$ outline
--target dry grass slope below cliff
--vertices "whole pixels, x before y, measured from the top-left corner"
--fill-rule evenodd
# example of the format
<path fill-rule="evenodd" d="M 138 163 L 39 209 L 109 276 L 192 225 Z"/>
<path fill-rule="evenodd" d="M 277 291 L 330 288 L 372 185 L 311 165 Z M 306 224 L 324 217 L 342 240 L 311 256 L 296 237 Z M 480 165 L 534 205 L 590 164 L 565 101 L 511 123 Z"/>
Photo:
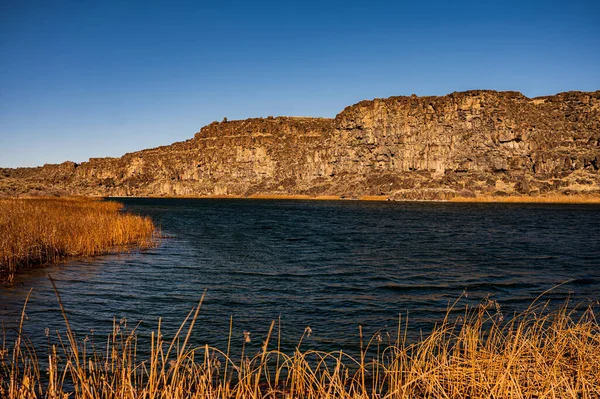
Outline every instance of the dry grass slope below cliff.
<path fill-rule="evenodd" d="M 15 272 L 22 268 L 61 260 L 68 257 L 96 255 L 132 246 L 143 249 L 154 244 L 155 227 L 150 218 L 122 213 L 122 205 L 116 202 L 81 198 L 25 198 L 23 199 L 0 199 L 0 280 L 12 280 Z"/>
<path fill-rule="evenodd" d="M 516 195 L 510 196 L 479 196 L 470 198 L 468 197 L 456 197 L 449 200 L 452 202 L 465 202 L 470 203 L 474 202 L 493 203 L 540 203 L 563 204 L 600 204 L 600 196 L 594 195 L 587 195 L 583 194 L 575 195 L 568 195 L 552 194 L 554 195 L 536 196 L 520 196 Z"/>

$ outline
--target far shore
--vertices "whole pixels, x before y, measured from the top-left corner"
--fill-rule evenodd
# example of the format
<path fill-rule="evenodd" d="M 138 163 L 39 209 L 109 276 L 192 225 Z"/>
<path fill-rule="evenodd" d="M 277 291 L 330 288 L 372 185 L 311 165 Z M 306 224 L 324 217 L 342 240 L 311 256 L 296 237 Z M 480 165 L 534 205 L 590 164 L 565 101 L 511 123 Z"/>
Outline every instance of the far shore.
<path fill-rule="evenodd" d="M 312 196 L 305 194 L 254 194 L 249 196 L 235 195 L 224 195 L 183 195 L 161 196 L 114 196 L 105 198 L 156 198 L 179 199 L 243 199 L 276 200 L 300 200 L 323 201 L 383 201 L 406 202 L 438 202 L 461 203 L 535 203 L 564 204 L 568 203 L 575 204 L 600 204 L 600 196 L 585 194 L 566 195 L 560 194 L 556 194 L 541 196 L 529 196 L 525 195 L 513 196 L 488 196 L 484 195 L 475 197 L 456 197 L 449 199 L 395 199 L 385 195 L 366 195 L 355 197 L 344 197 L 337 195 L 324 195 Z"/>
<path fill-rule="evenodd" d="M 386 196 L 376 196 L 344 197 L 337 195 L 324 195 L 312 196 L 304 194 L 254 194 L 249 196 L 235 195 L 224 195 L 178 195 L 156 196 L 117 196 L 101 197 L 104 198 L 155 198 L 178 199 L 249 199 L 272 200 L 303 200 L 326 201 L 390 201 L 391 199 Z"/>
<path fill-rule="evenodd" d="M 587 194 L 564 195 L 562 194 L 551 194 L 553 195 L 539 196 L 481 196 L 472 198 L 460 197 L 456 197 L 448 201 L 450 202 L 467 203 L 538 203 L 561 204 L 571 203 L 574 204 L 600 204 L 600 196 Z"/>

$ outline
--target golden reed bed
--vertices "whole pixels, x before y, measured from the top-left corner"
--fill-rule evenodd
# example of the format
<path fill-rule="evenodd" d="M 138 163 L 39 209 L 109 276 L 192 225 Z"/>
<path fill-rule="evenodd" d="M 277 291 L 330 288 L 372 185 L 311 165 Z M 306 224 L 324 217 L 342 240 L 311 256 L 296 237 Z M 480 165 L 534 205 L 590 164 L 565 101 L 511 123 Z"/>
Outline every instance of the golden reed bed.
<path fill-rule="evenodd" d="M 403 324 L 399 321 L 397 337 L 378 334 L 369 339 L 357 338 L 357 355 L 353 357 L 341 351 L 327 352 L 303 349 L 302 342 L 311 332 L 308 326 L 294 351 L 286 353 L 280 350 L 277 328 L 272 324 L 267 336 L 261 337 L 262 348 L 258 354 L 243 353 L 232 356 L 229 348 L 191 347 L 189 341 L 202 301 L 188 316 L 175 336 L 165 338 L 161 332 L 160 321 L 149 342 L 139 343 L 135 331 L 128 330 L 125 323 L 113 322 L 113 331 L 104 342 L 94 343 L 77 336 L 70 328 L 63 308 L 67 330 L 66 337 L 50 337 L 48 348 L 31 348 L 23 334 L 23 316 L 15 342 L 5 342 L 0 350 L 0 396 L 10 399 L 25 398 L 205 398 L 210 399 L 281 398 L 400 399 L 429 398 L 473 399 L 506 398 L 540 399 L 547 398 L 600 398 L 600 329 L 592 308 L 571 312 L 566 305 L 560 311 L 551 313 L 543 306 L 532 306 L 522 314 L 506 319 L 496 302 L 488 300 L 471 309 L 466 308 L 461 316 L 452 321 L 448 316 L 429 335 L 415 343 L 406 343 Z M 149 356 L 143 359 L 137 356 L 141 349 L 142 344 Z M 229 342 L 250 337 L 232 337 L 230 328 Z M 43 357 L 47 364 L 39 364 Z"/>
<path fill-rule="evenodd" d="M 491 202 L 504 203 L 545 203 L 564 204 L 568 203 L 579 204 L 600 204 L 600 196 L 596 195 L 576 194 L 578 195 L 555 195 L 533 196 L 519 196 L 515 195 L 507 196 L 480 196 L 471 198 L 469 197 L 456 197 L 449 200 L 451 202 L 472 202 L 487 203 Z"/>
<path fill-rule="evenodd" d="M 21 268 L 61 260 L 68 257 L 96 255 L 113 251 L 117 248 L 122 249 L 126 246 L 147 247 L 154 243 L 155 228 L 150 218 L 121 213 L 122 205 L 116 202 L 81 198 L 27 198 L 25 199 L 0 199 L 0 280 L 11 280 L 15 272 Z"/>

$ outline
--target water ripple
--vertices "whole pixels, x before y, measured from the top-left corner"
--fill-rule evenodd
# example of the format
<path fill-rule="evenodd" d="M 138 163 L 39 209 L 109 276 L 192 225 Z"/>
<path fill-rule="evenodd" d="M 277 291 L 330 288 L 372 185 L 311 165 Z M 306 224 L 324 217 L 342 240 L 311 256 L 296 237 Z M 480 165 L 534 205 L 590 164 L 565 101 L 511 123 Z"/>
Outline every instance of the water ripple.
<path fill-rule="evenodd" d="M 462 303 L 473 306 L 486 297 L 498 300 L 504 311 L 523 311 L 540 293 L 568 280 L 573 280 L 548 293 L 544 299 L 589 303 L 597 300 L 600 287 L 600 243 L 596 234 L 600 211 L 598 206 L 335 202 L 224 200 L 125 199 L 130 211 L 152 216 L 168 236 L 159 247 L 141 252 L 78 260 L 24 273 L 13 287 L 1 288 L 0 321 L 9 328 L 17 325 L 25 296 L 34 287 L 27 311 L 26 331 L 34 343 L 47 343 L 43 330 L 64 331 L 64 322 L 46 274 L 54 276 L 73 327 L 81 335 L 95 334 L 97 338 L 111 330 L 113 321 L 134 326 L 142 320 L 139 331 L 143 337 L 162 319 L 163 334 L 172 334 L 206 290 L 207 294 L 192 341 L 194 345 L 210 344 L 225 348 L 231 316 L 234 322 L 233 350 L 241 345 L 244 330 L 252 331 L 256 350 L 273 319 L 280 323 L 282 345 L 294 348 L 307 325 L 314 331 L 302 344 L 332 350 L 357 346 L 359 324 L 368 335 L 380 330 L 395 338 L 400 314 L 409 318 L 409 334 L 415 338 L 441 320 L 449 306 L 463 294 Z"/>

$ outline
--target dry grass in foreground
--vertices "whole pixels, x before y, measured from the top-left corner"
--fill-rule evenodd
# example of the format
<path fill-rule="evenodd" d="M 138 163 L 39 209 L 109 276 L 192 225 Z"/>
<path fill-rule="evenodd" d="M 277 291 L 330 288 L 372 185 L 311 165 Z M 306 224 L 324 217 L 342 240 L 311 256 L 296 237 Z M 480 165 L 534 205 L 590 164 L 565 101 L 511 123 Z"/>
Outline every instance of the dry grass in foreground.
<path fill-rule="evenodd" d="M 469 197 L 456 197 L 449 200 L 451 202 L 463 202 L 486 203 L 490 202 L 507 203 L 555 203 L 592 204 L 596 204 L 600 203 L 600 196 L 596 195 L 577 194 L 575 195 L 561 195 L 553 194 L 555 195 L 533 196 L 527 196 L 523 195 L 519 196 L 480 196 L 471 198 Z"/>
<path fill-rule="evenodd" d="M 115 202 L 81 198 L 29 198 L 25 199 L 0 199 L 0 280 L 12 280 L 14 273 L 21 268 L 61 260 L 67 257 L 95 255 L 112 251 L 119 247 L 134 245 L 143 248 L 153 244 L 155 228 L 150 218 L 121 213 L 122 205 Z"/>
<path fill-rule="evenodd" d="M 34 349 L 25 344 L 21 325 L 16 342 L 9 346 L 5 341 L 0 357 L 0 395 L 9 399 L 26 398 L 199 398 L 217 399 L 275 398 L 348 398 L 406 399 L 413 398 L 538 398 L 600 398 L 600 329 L 592 308 L 579 312 L 577 317 L 565 308 L 552 314 L 543 307 L 535 307 L 506 321 L 495 301 L 486 301 L 476 308 L 468 309 L 456 321 L 443 320 L 428 337 L 408 345 L 399 326 L 398 336 L 393 338 L 377 335 L 363 344 L 361 336 L 360 355 L 353 357 L 340 351 L 324 352 L 302 349 L 302 337 L 293 353 L 282 353 L 272 325 L 259 353 L 251 358 L 243 353 L 235 359 L 229 354 L 229 347 L 224 351 L 206 346 L 193 348 L 188 345 L 202 300 L 181 326 L 178 333 L 168 341 L 161 335 L 160 322 L 150 341 L 144 344 L 150 356 L 140 360 L 136 354 L 141 352 L 135 332 L 124 330 L 124 325 L 115 323 L 111 334 L 103 346 L 76 337 L 67 324 L 67 337 L 48 345 L 50 351 L 41 355 L 50 363 L 41 367 Z"/>

